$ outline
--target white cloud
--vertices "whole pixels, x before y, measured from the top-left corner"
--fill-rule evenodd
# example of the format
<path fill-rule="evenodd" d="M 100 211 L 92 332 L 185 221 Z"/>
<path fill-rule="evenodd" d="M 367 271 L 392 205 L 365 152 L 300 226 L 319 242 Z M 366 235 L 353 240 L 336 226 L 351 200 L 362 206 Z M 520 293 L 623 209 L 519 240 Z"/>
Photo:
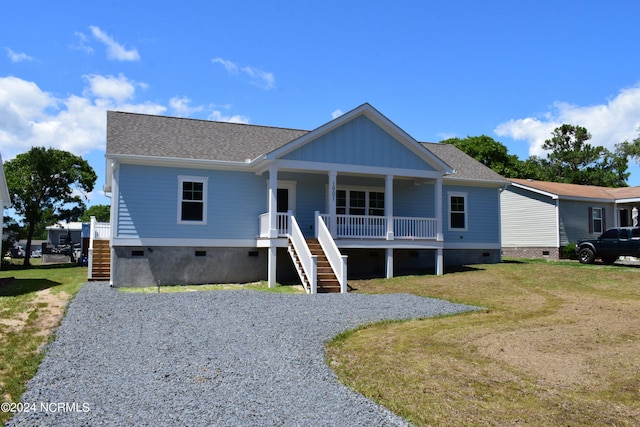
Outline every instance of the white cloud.
<path fill-rule="evenodd" d="M 88 44 L 88 40 L 87 36 L 83 33 L 79 32 L 75 32 L 75 34 L 74 34 L 78 40 L 78 44 L 74 44 L 70 46 L 72 49 L 79 50 L 83 51 L 87 53 L 92 54 L 94 51 L 93 47 L 92 47 Z"/>
<path fill-rule="evenodd" d="M 85 94 L 93 95 L 98 98 L 107 99 L 112 99 L 119 103 L 121 103 L 126 100 L 132 98 L 135 92 L 136 84 L 125 77 L 121 74 L 117 77 L 92 74 L 83 76 L 84 79 L 89 83 L 89 87 L 85 90 Z"/>
<path fill-rule="evenodd" d="M 125 47 L 115 41 L 111 36 L 104 32 L 99 27 L 93 26 L 89 26 L 94 37 L 105 45 L 107 49 L 107 58 L 122 61 L 136 61 L 140 60 L 140 55 L 136 49 L 127 50 Z"/>
<path fill-rule="evenodd" d="M 51 147 L 68 151 L 78 155 L 84 155 L 95 150 L 104 150 L 106 131 L 106 109 L 153 114 L 160 114 L 166 111 L 166 107 L 149 102 L 133 103 L 134 92 L 137 85 L 122 76 L 117 77 L 92 75 L 84 77 L 88 84 L 82 95 L 71 95 L 65 98 L 57 98 L 40 88 L 34 83 L 14 77 L 0 77 L 0 144 L 4 160 L 13 158 L 17 154 L 25 152 L 32 146 L 40 146 Z"/>
<path fill-rule="evenodd" d="M 189 105 L 191 101 L 188 97 L 185 96 L 181 97 L 174 97 L 170 99 L 169 104 L 173 111 L 177 116 L 184 117 L 188 117 L 194 113 L 202 111 L 205 107 L 201 106 L 192 107 Z"/>
<path fill-rule="evenodd" d="M 12 50 L 11 48 L 5 47 L 6 53 L 7 51 L 7 56 L 10 60 L 11 62 L 16 63 L 26 61 L 32 61 L 35 59 L 34 58 L 24 53 L 19 53 Z"/>
<path fill-rule="evenodd" d="M 619 94 L 605 103 L 591 106 L 580 106 L 562 102 L 555 102 L 551 110 L 540 117 L 530 117 L 519 119 L 513 119 L 498 125 L 493 131 L 498 135 L 528 142 L 530 155 L 544 155 L 542 148 L 544 141 L 551 138 L 552 131 L 557 127 L 565 123 L 585 127 L 592 135 L 592 139 L 588 142 L 593 145 L 600 145 L 612 149 L 616 144 L 628 139 L 636 138 L 640 124 L 640 84 L 633 87 L 622 89 Z"/>
<path fill-rule="evenodd" d="M 242 73 L 250 78 L 250 83 L 263 89 L 269 90 L 275 87 L 275 77 L 273 73 L 264 71 L 258 68 L 247 66 L 239 66 L 231 61 L 218 57 L 213 59 L 212 58 L 212 63 L 222 65 L 229 74 L 237 74 Z"/>
<path fill-rule="evenodd" d="M 342 110 L 338 109 L 335 109 L 331 114 L 332 119 L 335 119 L 343 115 L 344 114 Z"/>
<path fill-rule="evenodd" d="M 208 120 L 211 120 L 225 122 L 245 124 L 249 123 L 249 118 L 245 116 L 239 115 L 224 115 L 221 111 L 215 110 L 208 116 Z"/>

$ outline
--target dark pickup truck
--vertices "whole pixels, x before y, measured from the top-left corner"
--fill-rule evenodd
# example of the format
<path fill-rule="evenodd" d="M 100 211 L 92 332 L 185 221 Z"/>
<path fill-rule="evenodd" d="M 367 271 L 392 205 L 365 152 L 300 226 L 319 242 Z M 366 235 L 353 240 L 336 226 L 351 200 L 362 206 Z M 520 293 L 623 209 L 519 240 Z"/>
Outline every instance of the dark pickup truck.
<path fill-rule="evenodd" d="M 590 264 L 594 262 L 596 258 L 600 258 L 605 264 L 612 264 L 621 256 L 625 256 L 640 257 L 640 228 L 634 227 L 622 227 L 620 228 L 613 228 L 606 231 L 599 237 L 595 239 L 583 239 L 579 241 L 576 246 L 576 252 L 581 263 Z"/>

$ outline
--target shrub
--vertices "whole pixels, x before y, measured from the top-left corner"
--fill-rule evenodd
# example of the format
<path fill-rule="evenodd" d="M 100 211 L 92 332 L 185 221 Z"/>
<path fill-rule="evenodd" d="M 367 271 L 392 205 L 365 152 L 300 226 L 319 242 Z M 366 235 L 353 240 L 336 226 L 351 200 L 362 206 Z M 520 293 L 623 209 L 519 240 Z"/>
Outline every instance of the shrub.
<path fill-rule="evenodd" d="M 560 255 L 562 259 L 577 259 L 576 248 L 576 244 L 574 243 L 569 243 L 569 244 L 561 248 L 561 253 Z"/>

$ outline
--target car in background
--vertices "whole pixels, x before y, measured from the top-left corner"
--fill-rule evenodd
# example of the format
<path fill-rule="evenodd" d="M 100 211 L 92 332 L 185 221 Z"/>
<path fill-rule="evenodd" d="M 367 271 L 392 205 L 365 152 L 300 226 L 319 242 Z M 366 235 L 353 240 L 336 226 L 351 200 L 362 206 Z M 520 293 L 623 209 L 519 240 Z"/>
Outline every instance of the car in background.
<path fill-rule="evenodd" d="M 590 264 L 599 258 L 606 264 L 613 264 L 620 256 L 640 257 L 640 228 L 636 227 L 619 227 L 606 230 L 602 235 L 595 239 L 581 239 L 576 245 L 576 251 L 580 262 L 586 264 Z"/>

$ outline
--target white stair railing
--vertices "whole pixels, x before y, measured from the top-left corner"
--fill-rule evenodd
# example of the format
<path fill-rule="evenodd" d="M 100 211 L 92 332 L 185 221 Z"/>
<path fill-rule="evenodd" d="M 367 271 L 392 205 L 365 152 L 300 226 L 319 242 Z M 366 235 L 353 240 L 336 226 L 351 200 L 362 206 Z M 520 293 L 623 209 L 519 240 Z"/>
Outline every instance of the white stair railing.
<path fill-rule="evenodd" d="M 347 256 L 341 254 L 334 241 L 328 228 L 325 223 L 321 214 L 317 210 L 315 213 L 317 238 L 331 266 L 334 273 L 340 284 L 340 293 L 347 293 Z"/>
<path fill-rule="evenodd" d="M 310 250 L 295 218 L 290 210 L 288 217 L 289 233 L 289 238 L 294 250 L 301 265 L 302 271 L 296 266 L 302 282 L 307 292 L 313 294 L 317 293 L 317 256 L 313 255 Z M 295 260 L 294 254 L 291 254 L 292 258 Z"/>

